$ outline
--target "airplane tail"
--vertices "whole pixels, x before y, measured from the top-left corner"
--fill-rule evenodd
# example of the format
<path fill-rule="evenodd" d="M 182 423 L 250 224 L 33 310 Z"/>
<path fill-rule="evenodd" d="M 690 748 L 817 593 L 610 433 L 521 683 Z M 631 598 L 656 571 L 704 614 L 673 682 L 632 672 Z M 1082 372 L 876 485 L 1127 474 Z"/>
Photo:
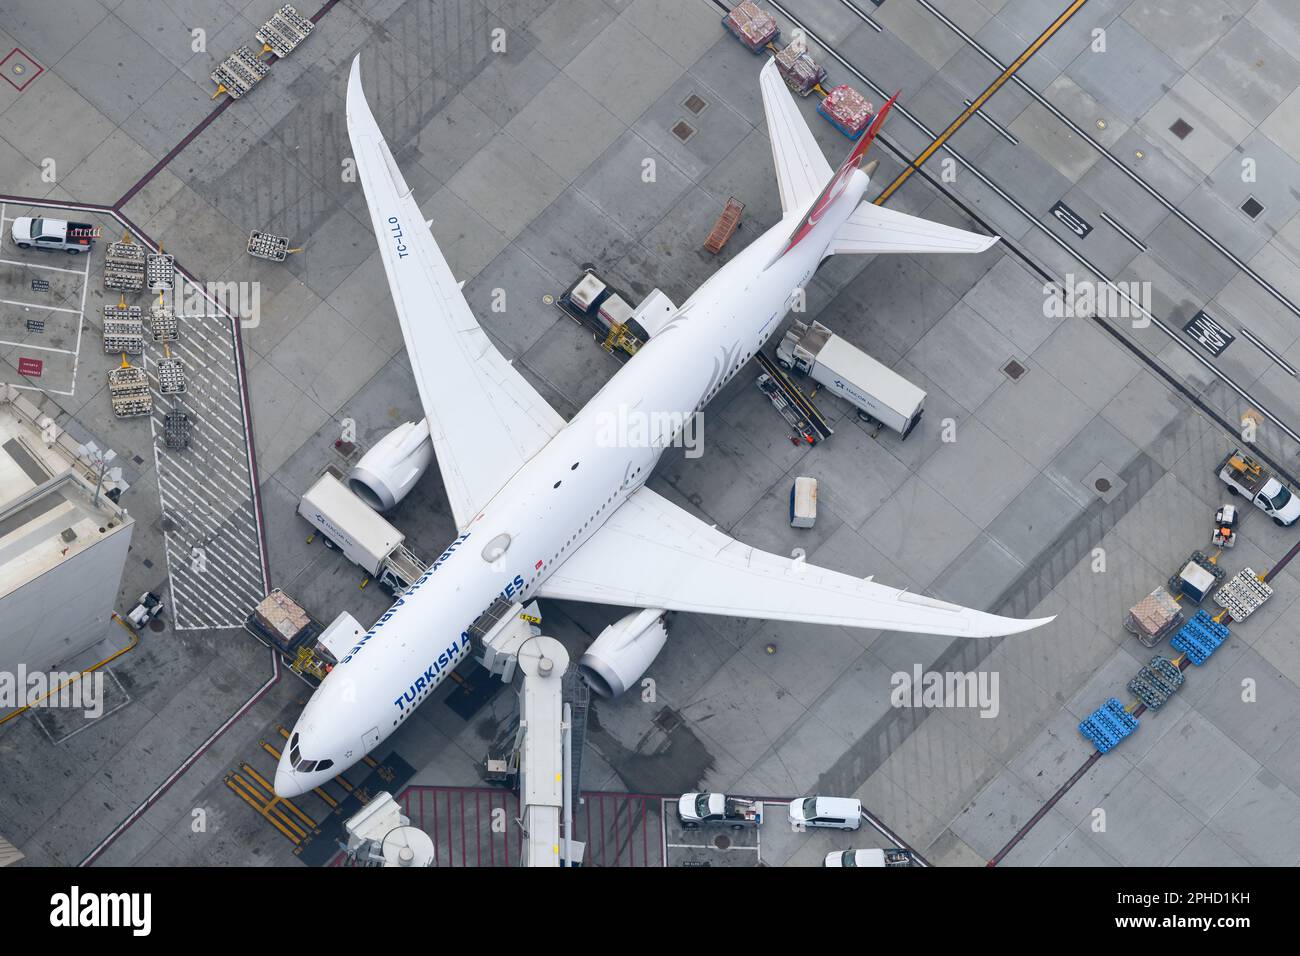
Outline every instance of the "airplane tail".
<path fill-rule="evenodd" d="M 899 96 L 896 92 L 882 107 L 840 167 L 832 174 L 795 101 L 776 71 L 775 61 L 769 61 L 759 78 L 784 212 L 802 208 L 820 183 L 821 187 L 773 262 L 777 261 L 806 238 L 817 226 L 844 191 Z M 826 246 L 826 255 L 841 254 L 982 252 L 999 239 L 924 220 L 865 201 L 847 217 Z M 874 161 L 862 169 L 869 177 L 874 170 Z"/>

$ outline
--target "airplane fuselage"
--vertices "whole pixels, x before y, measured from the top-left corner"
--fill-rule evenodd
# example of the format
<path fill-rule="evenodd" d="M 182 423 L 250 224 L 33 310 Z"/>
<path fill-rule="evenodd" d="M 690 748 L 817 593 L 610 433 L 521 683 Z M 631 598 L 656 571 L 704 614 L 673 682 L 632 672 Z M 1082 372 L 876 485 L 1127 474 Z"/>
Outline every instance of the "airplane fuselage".
<path fill-rule="evenodd" d="M 326 677 L 298 720 L 276 777 L 276 789 L 283 797 L 307 791 L 348 768 L 395 731 L 470 652 L 469 626 L 500 596 L 522 601 L 532 599 L 549 576 L 648 478 L 659 458 L 677 438 L 675 426 L 704 407 L 772 336 L 823 258 L 832 237 L 861 199 L 869 177 L 855 168 L 804 239 L 775 261 L 804 209 L 793 210 L 706 281 L 555 437 L 517 472 Z M 610 442 L 611 421 L 650 421 L 636 440 Z"/>

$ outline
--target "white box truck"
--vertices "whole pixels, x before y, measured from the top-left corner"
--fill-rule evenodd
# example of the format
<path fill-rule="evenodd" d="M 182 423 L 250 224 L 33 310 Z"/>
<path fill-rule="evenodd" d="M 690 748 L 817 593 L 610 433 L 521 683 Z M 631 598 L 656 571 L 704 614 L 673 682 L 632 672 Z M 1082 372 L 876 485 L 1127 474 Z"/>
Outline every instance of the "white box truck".
<path fill-rule="evenodd" d="M 405 590 L 425 572 L 426 566 L 404 546 L 404 535 L 390 524 L 330 473 L 326 471 L 300 499 L 299 513 L 321 533 L 327 546 L 342 552 L 346 558 L 361 567 L 387 590 L 395 594 Z"/>
<path fill-rule="evenodd" d="M 855 405 L 861 417 L 877 422 L 906 438 L 922 417 L 927 393 L 816 321 L 810 325 L 796 321 L 776 349 L 776 361 L 782 367 L 808 375 L 827 389 Z"/>

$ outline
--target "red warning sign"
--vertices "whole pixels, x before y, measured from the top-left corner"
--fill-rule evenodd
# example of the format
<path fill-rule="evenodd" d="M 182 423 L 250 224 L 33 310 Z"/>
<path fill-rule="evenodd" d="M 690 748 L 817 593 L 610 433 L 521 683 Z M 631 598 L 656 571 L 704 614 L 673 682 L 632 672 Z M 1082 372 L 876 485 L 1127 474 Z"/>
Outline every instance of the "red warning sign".
<path fill-rule="evenodd" d="M 37 377 L 41 377 L 43 370 L 43 360 L 24 357 L 19 357 L 18 362 L 18 371 L 20 375 L 33 378 Z"/>

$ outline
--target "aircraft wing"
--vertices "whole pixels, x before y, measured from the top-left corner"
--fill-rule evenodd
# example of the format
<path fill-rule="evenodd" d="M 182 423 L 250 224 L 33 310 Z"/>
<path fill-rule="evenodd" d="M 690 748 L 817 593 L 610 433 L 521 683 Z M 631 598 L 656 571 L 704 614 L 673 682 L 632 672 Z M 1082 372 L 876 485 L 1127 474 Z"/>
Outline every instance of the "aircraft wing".
<path fill-rule="evenodd" d="M 832 176 L 832 170 L 790 92 L 786 87 L 773 58 L 761 71 L 760 82 L 768 133 L 771 145 L 784 214 L 808 205 L 821 191 Z"/>
<path fill-rule="evenodd" d="M 353 61 L 347 96 L 347 122 L 358 174 L 366 197 L 394 303 L 456 524 L 462 529 L 518 470 L 564 426 L 565 422 L 495 348 L 477 322 L 389 150 L 364 96 L 357 58 Z"/>
<path fill-rule="evenodd" d="M 979 253 L 992 246 L 1000 237 L 986 236 L 908 215 L 886 207 L 864 201 L 842 224 L 832 239 L 828 253 L 839 254 L 912 253 Z"/>
<path fill-rule="evenodd" d="M 710 526 L 643 486 L 553 573 L 540 588 L 540 596 L 555 599 L 844 626 L 979 638 L 1016 633 L 1050 622 L 1053 618 L 1026 620 L 1001 617 L 913 594 L 748 547 Z"/>

